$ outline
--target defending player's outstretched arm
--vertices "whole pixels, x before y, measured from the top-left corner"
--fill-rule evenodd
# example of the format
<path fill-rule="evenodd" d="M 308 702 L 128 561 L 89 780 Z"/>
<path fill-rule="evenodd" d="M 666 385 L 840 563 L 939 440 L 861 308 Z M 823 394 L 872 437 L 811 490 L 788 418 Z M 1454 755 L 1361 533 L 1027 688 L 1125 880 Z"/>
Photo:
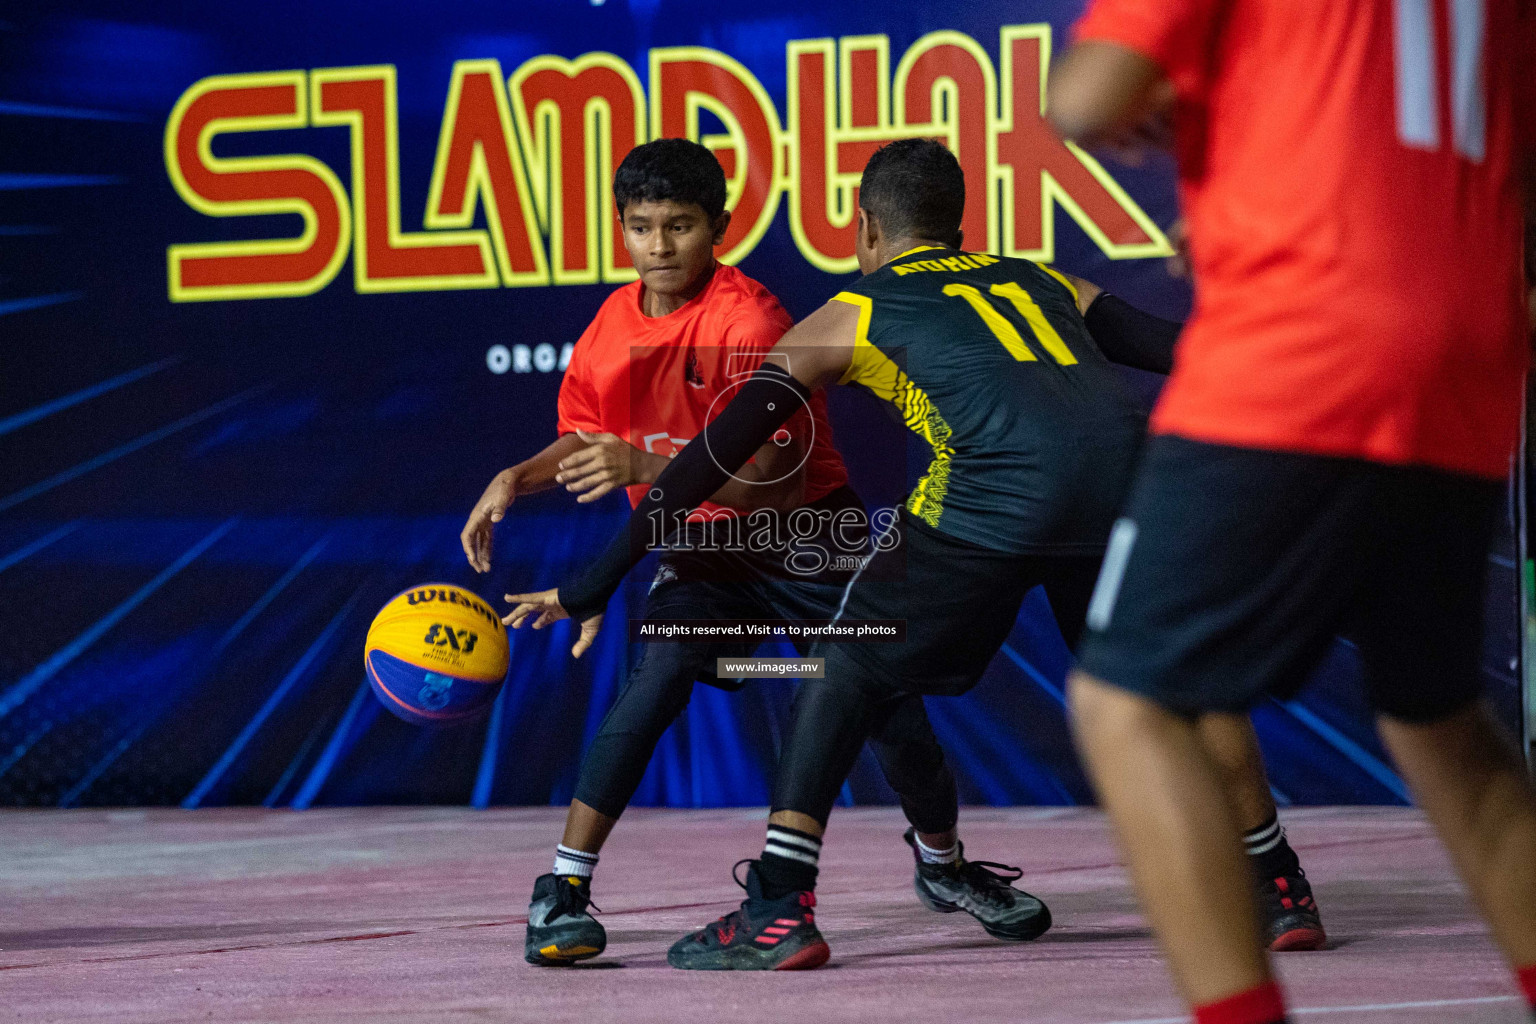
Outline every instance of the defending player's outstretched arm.
<path fill-rule="evenodd" d="M 1140 310 L 1088 280 L 1072 275 L 1052 271 L 1067 280 L 1090 335 L 1102 354 L 1110 361 L 1134 368 L 1167 375 L 1172 371 L 1174 347 L 1183 329 L 1183 323 L 1165 320 Z"/>
<path fill-rule="evenodd" d="M 1140 310 L 1108 292 L 1100 292 L 1090 303 L 1084 313 L 1084 321 L 1093 340 L 1109 361 L 1136 368 L 1166 375 L 1172 372 L 1174 348 L 1184 324 L 1166 320 Z"/>
<path fill-rule="evenodd" d="M 841 302 L 830 302 L 786 334 L 766 356 L 762 365 L 720 415 L 672 460 L 622 529 L 595 563 L 565 579 L 558 589 L 559 603 L 573 619 L 584 620 L 600 614 L 630 568 L 692 510 L 718 490 L 808 400 L 814 388 L 837 381 L 851 365 L 858 311 Z"/>

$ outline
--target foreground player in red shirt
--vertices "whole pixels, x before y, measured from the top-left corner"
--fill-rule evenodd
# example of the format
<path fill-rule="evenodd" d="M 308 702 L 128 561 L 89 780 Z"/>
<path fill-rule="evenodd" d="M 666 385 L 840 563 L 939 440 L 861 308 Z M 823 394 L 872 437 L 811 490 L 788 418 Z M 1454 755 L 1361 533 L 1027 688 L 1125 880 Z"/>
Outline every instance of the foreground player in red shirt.
<path fill-rule="evenodd" d="M 613 183 L 623 240 L 641 279 L 612 293 L 573 349 L 559 397 L 559 439 L 536 456 L 497 475 L 477 504 L 460 538 L 471 564 L 482 573 L 490 568 L 492 529 L 517 497 L 559 484 L 588 503 L 621 486 L 638 503 L 674 453 L 701 432 L 792 323 L 772 294 L 735 268 L 717 263 L 712 252 L 729 224 L 724 173 L 712 154 L 697 143 L 671 138 L 636 147 L 621 164 Z M 685 536 L 664 552 L 646 604 L 645 619 L 748 619 L 831 620 L 849 575 L 826 563 L 829 557 L 855 558 L 867 550 L 868 520 L 834 446 L 823 394 L 816 394 L 744 468 L 692 512 Z M 733 690 L 740 683 L 715 677 L 716 658 L 748 656 L 759 644 L 752 642 L 651 642 L 587 750 L 553 870 L 535 883 L 524 956 L 535 965 L 567 963 L 596 956 L 607 944 L 603 928 L 586 910 L 598 852 L 637 788 L 661 735 L 687 705 L 695 680 Z M 955 784 L 918 697 L 883 718 L 870 744 L 913 827 L 905 836 L 919 862 L 917 886 L 933 910 L 967 910 L 999 938 L 1032 938 L 1050 923 L 1043 905 L 979 863 L 964 862 L 955 829 L 959 807 Z M 814 863 L 812 853 L 794 847 L 820 840 L 786 832 L 784 855 Z M 776 520 L 783 537 L 761 546 L 759 526 Z M 583 631 L 572 651 L 578 656 L 590 646 L 593 631 Z"/>
<path fill-rule="evenodd" d="M 1094 0 L 1077 30 L 1077 43 L 1053 77 L 1048 111 L 1066 138 L 1109 143 L 1138 122 L 1166 81 L 1173 88 L 1180 182 L 1197 284 L 1196 309 L 1153 420 L 1153 434 L 1091 603 L 1080 671 L 1070 681 L 1078 740 L 1120 836 L 1140 895 L 1199 1024 L 1274 1024 L 1286 1016 L 1263 952 L 1230 812 L 1192 722 L 1204 712 L 1241 710 L 1265 692 L 1294 692 L 1338 631 L 1356 639 L 1382 737 L 1448 849 L 1532 1002 L 1536 1005 L 1536 800 L 1518 757 L 1479 700 L 1480 633 L 1488 548 L 1517 432 L 1528 350 L 1520 262 L 1522 144 L 1515 78 L 1533 67 L 1515 0 Z"/>

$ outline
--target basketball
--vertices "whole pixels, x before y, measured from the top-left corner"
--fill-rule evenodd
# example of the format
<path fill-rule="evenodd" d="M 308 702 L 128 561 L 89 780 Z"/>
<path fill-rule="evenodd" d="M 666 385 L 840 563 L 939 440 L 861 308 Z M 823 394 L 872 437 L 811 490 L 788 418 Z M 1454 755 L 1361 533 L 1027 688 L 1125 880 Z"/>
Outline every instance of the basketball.
<path fill-rule="evenodd" d="M 406 721 L 423 725 L 459 724 L 477 718 L 489 709 L 501 687 L 509 666 L 509 644 L 506 629 L 493 609 L 472 592 L 449 584 L 428 583 L 398 594 L 383 607 L 370 625 L 365 646 L 365 663 L 370 686 L 388 710 Z"/>

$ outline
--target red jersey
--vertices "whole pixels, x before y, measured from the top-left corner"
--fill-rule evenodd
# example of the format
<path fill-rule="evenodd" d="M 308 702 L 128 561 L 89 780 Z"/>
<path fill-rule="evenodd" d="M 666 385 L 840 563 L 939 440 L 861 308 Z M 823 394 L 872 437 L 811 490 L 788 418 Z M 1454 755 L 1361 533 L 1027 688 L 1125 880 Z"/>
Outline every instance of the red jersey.
<path fill-rule="evenodd" d="M 648 317 L 641 310 L 642 288 L 640 281 L 619 288 L 609 296 L 574 347 L 558 398 L 558 431 L 563 434 L 578 430 L 613 433 L 640 449 L 670 457 L 701 432 L 727 404 L 735 386 L 748 379 L 793 321 L 768 289 L 735 268 L 718 264 L 707 287 L 678 311 L 659 317 Z M 846 468 L 834 446 L 823 393 L 818 390 L 812 397 L 809 412 L 802 410 L 784 426 L 791 436 L 811 438 L 805 468 L 805 501 L 816 501 L 847 482 Z M 628 487 L 632 506 L 645 495 L 647 484 Z M 710 512 L 732 511 L 707 501 L 699 507 Z"/>
<path fill-rule="evenodd" d="M 1518 75 L 1532 76 L 1533 54 L 1514 0 L 1093 0 L 1076 29 L 1078 39 L 1115 42 L 1157 61 L 1175 87 L 1180 196 L 1190 233 L 1197 303 L 1153 419 L 1153 430 L 1219 443 L 1426 465 L 1489 477 L 1504 477 L 1517 433 L 1527 355 L 1520 256 L 1522 212 L 1517 178 L 1526 129 L 1514 98 Z"/>

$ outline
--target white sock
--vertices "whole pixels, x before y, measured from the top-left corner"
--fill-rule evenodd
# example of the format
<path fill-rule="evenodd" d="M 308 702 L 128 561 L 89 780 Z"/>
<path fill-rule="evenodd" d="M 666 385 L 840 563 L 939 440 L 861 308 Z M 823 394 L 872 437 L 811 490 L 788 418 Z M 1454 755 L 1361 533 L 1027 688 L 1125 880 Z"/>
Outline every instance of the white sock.
<path fill-rule="evenodd" d="M 946 849 L 935 849 L 928 846 L 921 839 L 915 835 L 917 849 L 920 859 L 923 863 L 938 864 L 954 864 L 959 862 L 959 845 L 958 841 Z"/>
<path fill-rule="evenodd" d="M 559 843 L 554 862 L 553 873 L 559 877 L 572 876 L 591 879 L 599 859 L 599 854 L 571 849 Z"/>

